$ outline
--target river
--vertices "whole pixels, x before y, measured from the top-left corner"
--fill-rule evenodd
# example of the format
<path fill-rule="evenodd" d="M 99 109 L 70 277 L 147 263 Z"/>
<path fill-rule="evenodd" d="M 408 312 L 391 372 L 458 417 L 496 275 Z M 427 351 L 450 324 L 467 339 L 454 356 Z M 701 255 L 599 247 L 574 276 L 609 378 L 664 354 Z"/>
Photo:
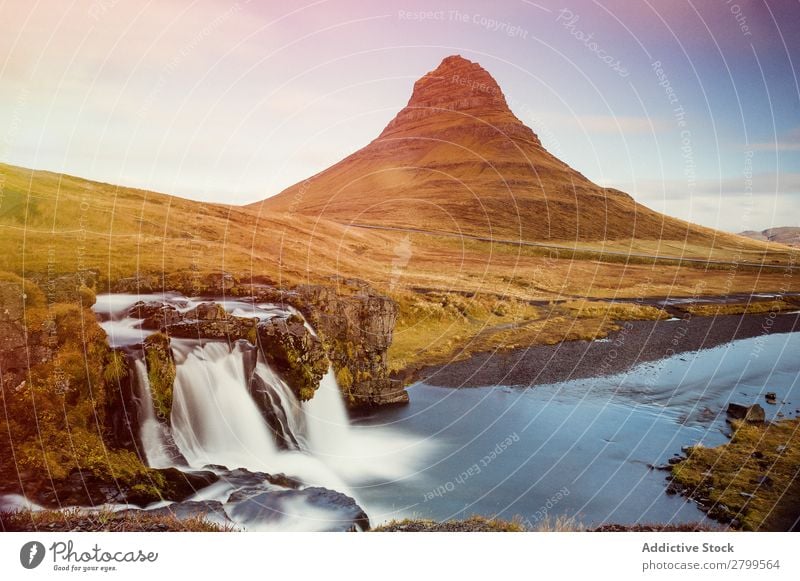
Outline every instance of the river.
<path fill-rule="evenodd" d="M 499 386 L 456 389 L 417 384 L 410 388 L 410 406 L 378 411 L 357 421 L 364 429 L 389 427 L 434 442 L 436 452 L 428 457 L 423 467 L 401 479 L 360 488 L 358 494 L 371 508 L 374 521 L 414 516 L 439 520 L 467 517 L 474 514 L 518 517 L 534 527 L 548 516 L 564 515 L 590 526 L 606 523 L 677 523 L 701 521 L 706 517 L 692 502 L 666 494 L 665 472 L 651 467 L 664 464 L 684 446 L 699 443 L 712 447 L 727 442 L 726 403 L 762 403 L 769 418 L 796 416 L 800 403 L 799 370 L 800 332 L 743 339 L 694 353 L 686 353 L 636 366 L 625 373 L 524 388 Z M 764 403 L 766 391 L 777 393 L 778 406 Z"/>
<path fill-rule="evenodd" d="M 418 517 L 442 520 L 478 515 L 518 518 L 534 529 L 549 517 L 564 516 L 589 526 L 607 523 L 680 523 L 701 521 L 706 517 L 692 502 L 666 493 L 665 471 L 657 469 L 689 444 L 717 445 L 727 442 L 726 404 L 762 402 L 769 418 L 796 416 L 800 403 L 800 332 L 762 334 L 635 365 L 615 374 L 527 386 L 490 385 L 466 388 L 439 387 L 420 383 L 410 386 L 410 405 L 378 409 L 349 418 L 332 369 L 326 374 L 314 399 L 302 403 L 248 342 L 173 340 L 171 346 L 177 368 L 171 417 L 165 422 L 155 418 L 146 366 L 139 346 L 147 334 L 127 309 L 140 298 L 166 302 L 183 311 L 195 307 L 199 300 L 171 295 L 100 295 L 94 308 L 112 346 L 124 348 L 135 361 L 135 404 L 139 411 L 138 439 L 144 460 L 155 468 L 175 467 L 186 472 L 213 470 L 220 479 L 175 509 L 193 511 L 210 508 L 216 520 L 247 530 L 345 530 L 360 519 L 359 510 L 365 509 L 372 526 L 397 518 Z M 226 311 L 263 320 L 289 313 L 278 305 L 223 301 Z M 268 479 L 278 473 L 303 482 L 298 486 Z M 767 391 L 777 393 L 777 406 L 764 403 Z M 171 504 L 164 502 L 147 508 L 162 510 Z M 27 501 L 0 499 L 2 505 Z M 246 373 L 248 357 L 256 365 Z M 639 348 L 632 339 L 624 349 Z"/>

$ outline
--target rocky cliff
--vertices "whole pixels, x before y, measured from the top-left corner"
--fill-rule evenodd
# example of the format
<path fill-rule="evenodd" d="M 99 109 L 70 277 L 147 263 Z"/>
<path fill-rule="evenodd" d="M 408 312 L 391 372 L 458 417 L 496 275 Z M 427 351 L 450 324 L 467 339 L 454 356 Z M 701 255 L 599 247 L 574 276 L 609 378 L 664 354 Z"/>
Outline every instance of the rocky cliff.
<path fill-rule="evenodd" d="M 302 317 L 295 315 L 289 315 L 268 320 L 258 325 L 258 342 L 265 359 L 285 380 L 300 401 L 306 401 L 313 398 L 322 378 L 329 368 L 330 363 L 321 340 L 307 329 Z"/>
<path fill-rule="evenodd" d="M 332 287 L 313 285 L 297 287 L 296 292 L 303 311 L 322 338 L 337 375 L 339 385 L 350 407 L 357 407 L 404 403 L 408 401 L 408 395 L 400 382 L 388 378 L 387 355 L 398 314 L 398 306 L 391 298 L 378 294 L 365 284 L 351 280 L 345 284 L 350 294 L 342 294 Z"/>
<path fill-rule="evenodd" d="M 184 314 L 160 301 L 143 301 L 133 306 L 129 315 L 144 319 L 143 328 L 162 331 L 172 337 L 225 339 L 232 341 L 244 339 L 261 346 L 266 358 L 282 376 L 301 400 L 310 400 L 330 362 L 348 406 L 355 408 L 408 402 L 408 396 L 400 381 L 390 379 L 387 369 L 387 356 L 398 314 L 398 307 L 394 300 L 377 292 L 364 282 L 356 279 L 331 279 L 330 285 L 303 285 L 290 289 L 281 289 L 271 283 L 244 281 L 229 273 L 216 273 L 202 278 L 202 287 L 208 296 L 227 296 L 292 307 L 301 313 L 316 331 L 316 337 L 303 327 L 301 319 L 283 318 L 261 322 L 228 314 L 213 299 Z M 152 292 L 175 291 L 191 295 L 197 283 L 175 276 L 168 281 L 160 281 L 155 277 L 137 277 L 120 280 L 113 287 L 114 292 Z"/>

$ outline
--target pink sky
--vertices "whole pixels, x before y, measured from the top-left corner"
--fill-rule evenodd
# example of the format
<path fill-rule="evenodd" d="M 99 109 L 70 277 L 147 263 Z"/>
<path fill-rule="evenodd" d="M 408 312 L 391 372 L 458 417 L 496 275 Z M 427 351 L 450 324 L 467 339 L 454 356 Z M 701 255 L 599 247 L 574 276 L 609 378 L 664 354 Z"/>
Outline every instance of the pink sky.
<path fill-rule="evenodd" d="M 800 109 L 791 58 L 796 31 L 778 13 L 785 3 L 740 2 L 739 19 L 724 1 L 634 3 L 621 1 L 387 2 L 326 1 L 308 2 L 115 1 L 35 2 L 11 0 L 0 7 L 0 161 L 53 170 L 206 200 L 242 203 L 266 197 L 326 167 L 373 139 L 408 99 L 414 80 L 455 52 L 482 64 L 499 82 L 516 114 L 539 134 L 545 146 L 594 181 L 624 189 L 657 210 L 728 230 L 797 224 L 800 216 Z M 652 62 L 661 61 L 690 121 L 692 154 L 689 168 L 673 108 L 653 71 Z M 747 163 L 754 167 L 754 193 L 742 198 Z M 732 196 L 752 207 L 746 214 L 724 202 Z M 628 74 L 624 76 L 600 59 L 600 54 L 619 62 Z"/>

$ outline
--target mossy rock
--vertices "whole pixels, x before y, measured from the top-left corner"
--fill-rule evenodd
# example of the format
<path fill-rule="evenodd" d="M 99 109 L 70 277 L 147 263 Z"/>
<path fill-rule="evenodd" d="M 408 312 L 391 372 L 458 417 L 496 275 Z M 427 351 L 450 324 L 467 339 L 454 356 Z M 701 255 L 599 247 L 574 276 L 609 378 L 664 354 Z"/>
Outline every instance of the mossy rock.
<path fill-rule="evenodd" d="M 95 304 L 96 300 L 96 294 L 94 290 L 82 283 L 78 290 L 78 294 L 81 306 L 84 308 L 90 308 Z"/>
<path fill-rule="evenodd" d="M 258 340 L 265 359 L 284 379 L 300 401 L 306 401 L 313 398 L 322 378 L 331 365 L 321 341 L 306 328 L 302 318 L 295 315 L 272 319 L 258 325 Z"/>
<path fill-rule="evenodd" d="M 15 320 L 21 320 L 25 308 L 45 306 L 46 301 L 45 296 L 41 289 L 33 283 L 14 274 L 0 271 L 0 314 L 0 318 Z"/>
<path fill-rule="evenodd" d="M 171 416 L 174 382 L 176 375 L 176 367 L 170 346 L 170 338 L 162 333 L 155 333 L 147 338 L 144 343 L 145 358 L 155 413 L 160 420 L 167 422 Z"/>

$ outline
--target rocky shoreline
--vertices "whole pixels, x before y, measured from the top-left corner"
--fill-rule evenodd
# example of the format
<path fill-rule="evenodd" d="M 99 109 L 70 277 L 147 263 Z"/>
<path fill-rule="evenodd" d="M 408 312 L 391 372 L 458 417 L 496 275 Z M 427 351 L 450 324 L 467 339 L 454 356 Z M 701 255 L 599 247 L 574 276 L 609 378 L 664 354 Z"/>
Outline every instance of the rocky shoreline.
<path fill-rule="evenodd" d="M 800 458 L 799 433 L 800 419 L 796 418 L 765 422 L 762 414 L 740 416 L 729 408 L 728 412 L 733 433 L 730 441 L 713 449 L 698 445 L 686 448 L 683 456 L 676 458 L 669 468 L 667 494 L 680 494 L 697 503 L 698 507 L 710 517 L 733 528 L 747 530 L 800 531 L 800 480 L 796 474 Z"/>
<path fill-rule="evenodd" d="M 621 330 L 611 333 L 606 340 L 564 342 L 554 345 L 534 345 L 527 348 L 472 355 L 469 359 L 417 370 L 399 377 L 407 381 L 422 381 L 430 385 L 455 388 L 494 385 L 531 386 L 619 373 L 627 370 L 639 363 L 656 361 L 673 355 L 711 348 L 736 340 L 771 334 L 800 331 L 800 314 L 796 313 L 731 315 L 712 317 L 694 316 L 658 321 L 628 321 L 621 324 Z"/>

